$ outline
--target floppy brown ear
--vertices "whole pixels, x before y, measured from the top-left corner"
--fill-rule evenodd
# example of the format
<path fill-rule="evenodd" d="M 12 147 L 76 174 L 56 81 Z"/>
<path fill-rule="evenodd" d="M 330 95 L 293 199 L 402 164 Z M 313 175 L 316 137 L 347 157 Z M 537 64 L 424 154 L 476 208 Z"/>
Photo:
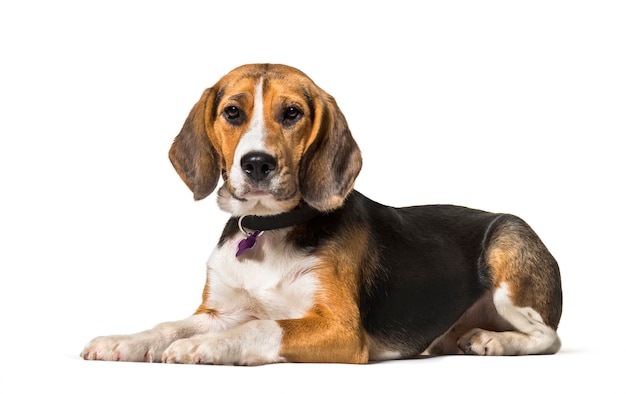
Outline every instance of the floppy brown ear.
<path fill-rule="evenodd" d="M 178 135 L 175 139 L 169 151 L 169 158 L 178 174 L 193 193 L 195 200 L 200 200 L 208 196 L 215 188 L 219 179 L 220 171 L 220 157 L 209 139 L 206 128 L 205 116 L 208 116 L 207 110 L 213 100 L 214 95 L 211 88 L 205 90 L 201 98 L 192 109 Z"/>
<path fill-rule="evenodd" d="M 339 207 L 352 189 L 356 178 L 360 171 L 362 163 L 361 154 L 357 144 L 351 134 L 344 116 L 332 96 L 324 93 L 321 105 L 321 113 L 316 114 L 314 125 L 316 135 L 315 139 L 305 153 L 301 162 L 299 176 L 301 192 L 305 201 L 314 208 L 323 211 L 327 211 Z"/>

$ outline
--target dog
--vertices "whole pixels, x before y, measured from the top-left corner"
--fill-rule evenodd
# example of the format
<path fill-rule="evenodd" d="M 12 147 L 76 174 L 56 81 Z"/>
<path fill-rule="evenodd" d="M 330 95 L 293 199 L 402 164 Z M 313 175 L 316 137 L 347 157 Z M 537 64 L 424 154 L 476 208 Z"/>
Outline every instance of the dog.
<path fill-rule="evenodd" d="M 500 355 L 553 354 L 562 346 L 556 331 L 562 314 L 561 276 L 557 262 L 534 231 L 521 218 L 450 205 L 436 205 L 395 208 L 372 201 L 354 189 L 355 180 L 361 169 L 362 155 L 335 100 L 298 69 L 279 64 L 254 64 L 239 66 L 202 93 L 172 145 L 168 155 L 174 167 L 197 201 L 210 195 L 223 180 L 217 194 L 218 207 L 232 215 L 208 261 L 201 304 L 191 316 L 179 321 L 162 323 L 141 333 L 96 337 L 85 346 L 80 356 L 87 360 L 145 361 L 149 362 L 247 365 L 287 362 L 366 363 L 377 360 L 401 359 L 447 354 Z"/>

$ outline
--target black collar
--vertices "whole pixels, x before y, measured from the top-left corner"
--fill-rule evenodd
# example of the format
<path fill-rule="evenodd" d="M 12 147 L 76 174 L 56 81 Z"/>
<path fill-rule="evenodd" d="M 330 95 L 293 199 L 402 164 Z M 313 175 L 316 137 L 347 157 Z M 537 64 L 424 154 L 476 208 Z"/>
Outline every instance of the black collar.
<path fill-rule="evenodd" d="M 242 217 L 240 223 L 243 228 L 258 231 L 273 230 L 292 226 L 304 223 L 312 219 L 322 213 L 306 204 L 301 204 L 292 210 L 281 214 L 270 216 L 260 216 L 250 215 Z"/>

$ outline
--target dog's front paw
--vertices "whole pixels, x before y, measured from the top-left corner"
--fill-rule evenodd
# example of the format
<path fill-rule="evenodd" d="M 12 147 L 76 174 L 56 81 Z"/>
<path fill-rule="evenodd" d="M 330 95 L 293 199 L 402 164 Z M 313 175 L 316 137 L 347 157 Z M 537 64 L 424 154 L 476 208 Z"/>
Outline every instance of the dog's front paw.
<path fill-rule="evenodd" d="M 498 333 L 488 331 L 476 328 L 469 331 L 458 340 L 458 346 L 465 354 L 484 355 L 504 355 L 504 348 L 498 337 Z"/>
<path fill-rule="evenodd" d="M 180 339 L 171 344 L 164 352 L 162 358 L 162 362 L 167 363 L 202 364 L 236 364 L 238 360 L 238 351 L 239 346 L 233 341 L 219 340 L 213 335 L 202 335 L 190 338 Z"/>
<path fill-rule="evenodd" d="M 80 356 L 86 360 L 125 361 L 142 361 L 151 362 L 155 360 L 155 350 L 151 348 L 149 342 L 135 334 L 136 335 L 126 335 L 104 336 L 98 337 L 89 342 L 81 353 Z"/>
<path fill-rule="evenodd" d="M 175 341 L 163 352 L 162 362 L 169 363 L 240 365 L 257 365 L 284 361 L 279 355 L 280 344 L 279 339 L 268 337 L 266 331 L 259 329 L 257 330 L 233 330 L 224 332 L 201 335 Z M 255 327 L 262 328 L 262 322 Z M 271 325 L 276 323 L 270 322 L 265 325 Z"/>

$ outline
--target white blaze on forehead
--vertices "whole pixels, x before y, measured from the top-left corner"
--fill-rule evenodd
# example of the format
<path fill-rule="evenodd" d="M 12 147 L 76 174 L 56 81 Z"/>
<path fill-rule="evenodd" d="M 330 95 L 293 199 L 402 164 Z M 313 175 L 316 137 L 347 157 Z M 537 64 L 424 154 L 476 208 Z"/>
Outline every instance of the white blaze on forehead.
<path fill-rule="evenodd" d="M 255 94 L 253 106 L 253 112 L 250 123 L 249 127 L 244 136 L 244 137 L 249 134 L 253 134 L 261 142 L 264 132 L 263 105 L 263 81 L 261 78 L 255 89 Z"/>
<path fill-rule="evenodd" d="M 241 158 L 248 153 L 255 151 L 265 152 L 266 150 L 264 143 L 265 137 L 265 124 L 263 116 L 264 109 L 263 106 L 263 81 L 261 78 L 255 89 L 255 93 L 253 105 L 253 111 L 248 129 L 243 134 L 235 150 L 233 165 L 230 176 L 231 182 L 235 188 L 245 182 L 245 176 L 241 168 Z"/>

